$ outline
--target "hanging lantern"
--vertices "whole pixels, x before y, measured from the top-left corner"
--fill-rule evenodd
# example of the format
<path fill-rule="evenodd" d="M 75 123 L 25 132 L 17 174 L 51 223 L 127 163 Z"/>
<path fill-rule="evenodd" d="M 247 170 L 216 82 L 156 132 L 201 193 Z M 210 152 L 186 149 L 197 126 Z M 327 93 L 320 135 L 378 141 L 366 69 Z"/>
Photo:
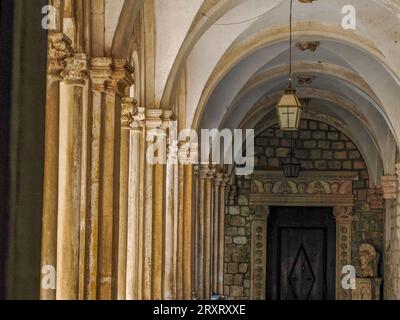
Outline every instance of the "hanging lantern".
<path fill-rule="evenodd" d="M 288 88 L 283 96 L 279 102 L 277 106 L 277 110 L 278 118 L 281 130 L 287 131 L 292 130 L 299 130 L 300 122 L 302 114 L 302 107 L 300 102 L 298 98 L 295 94 L 295 90 Z"/>
<path fill-rule="evenodd" d="M 284 160 L 282 164 L 283 170 L 285 177 L 290 178 L 296 178 L 299 176 L 300 170 L 300 164 L 299 160 L 295 157 L 293 153 L 289 153 L 288 158 Z"/>
<path fill-rule="evenodd" d="M 287 158 L 282 162 L 282 167 L 284 174 L 285 178 L 296 178 L 299 176 L 300 170 L 300 166 L 301 168 L 300 162 L 295 156 L 294 148 L 293 129 L 290 133 L 290 145 L 291 143 L 290 151 Z"/>
<path fill-rule="evenodd" d="M 300 102 L 298 98 L 295 93 L 296 92 L 292 87 L 292 78 L 293 74 L 292 69 L 292 15 L 293 0 L 290 0 L 290 19 L 289 24 L 290 28 L 289 51 L 289 84 L 283 96 L 280 100 L 277 106 L 277 113 L 281 130 L 287 131 L 298 130 L 299 128 L 302 112 L 302 107 Z"/>

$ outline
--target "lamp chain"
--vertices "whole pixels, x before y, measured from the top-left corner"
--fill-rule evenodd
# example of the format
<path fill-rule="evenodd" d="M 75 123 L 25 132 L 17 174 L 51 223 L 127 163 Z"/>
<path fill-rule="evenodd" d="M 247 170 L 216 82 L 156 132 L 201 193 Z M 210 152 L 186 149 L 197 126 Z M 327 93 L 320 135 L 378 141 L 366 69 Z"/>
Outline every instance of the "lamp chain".
<path fill-rule="evenodd" d="M 289 57 L 289 88 L 291 88 L 292 84 L 292 39 L 293 41 L 292 32 L 292 16 L 293 4 L 293 0 L 290 0 L 290 40 Z"/>

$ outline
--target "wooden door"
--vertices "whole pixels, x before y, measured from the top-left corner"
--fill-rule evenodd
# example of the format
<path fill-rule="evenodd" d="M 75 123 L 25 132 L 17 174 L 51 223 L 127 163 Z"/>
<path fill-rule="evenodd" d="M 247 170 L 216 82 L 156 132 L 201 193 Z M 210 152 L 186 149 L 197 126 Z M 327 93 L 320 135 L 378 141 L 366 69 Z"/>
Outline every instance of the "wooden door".
<path fill-rule="evenodd" d="M 335 298 L 335 222 L 333 217 L 332 208 L 275 207 L 271 211 L 268 226 L 268 251 L 267 298 L 274 300 L 330 300 Z"/>

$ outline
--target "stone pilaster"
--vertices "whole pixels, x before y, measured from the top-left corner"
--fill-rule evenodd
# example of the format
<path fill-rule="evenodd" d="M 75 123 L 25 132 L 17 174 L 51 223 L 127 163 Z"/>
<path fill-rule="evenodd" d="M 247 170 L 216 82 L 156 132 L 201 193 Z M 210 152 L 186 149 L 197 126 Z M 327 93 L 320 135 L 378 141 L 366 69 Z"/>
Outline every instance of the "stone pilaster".
<path fill-rule="evenodd" d="M 221 189 L 221 185 L 223 181 L 223 173 L 218 171 L 215 175 L 214 183 L 213 188 L 213 206 L 212 229 L 212 270 L 211 274 L 212 286 L 212 292 L 217 295 L 218 291 L 218 269 L 219 247 L 219 239 L 220 227 L 219 229 L 220 221 L 220 202 L 221 200 L 220 195 Z"/>
<path fill-rule="evenodd" d="M 138 157 L 140 151 L 138 141 L 140 134 L 140 123 L 135 116 L 138 112 L 137 101 L 132 98 L 123 98 L 121 106 L 121 123 L 122 127 L 121 134 L 120 167 L 119 231 L 118 250 L 118 291 L 117 295 L 119 300 L 126 300 L 128 291 L 129 299 L 133 299 L 132 293 L 136 284 L 132 272 L 137 272 L 136 253 L 132 258 L 132 251 L 137 248 L 136 244 L 138 239 L 135 239 L 136 235 L 138 212 L 138 187 L 130 183 L 134 181 L 139 182 L 139 172 L 136 168 L 140 161 Z M 131 162 L 131 156 L 136 158 Z M 131 167 L 135 169 L 131 173 Z M 129 273 L 129 281 L 126 280 Z M 129 209 L 134 207 L 133 212 Z"/>
<path fill-rule="evenodd" d="M 200 299 L 205 299 L 205 290 L 206 274 L 205 266 L 206 244 L 206 218 L 208 207 L 206 201 L 209 201 L 207 195 L 207 184 L 209 169 L 208 165 L 200 165 L 199 168 L 198 193 L 198 203 L 197 222 L 196 220 L 197 228 L 196 242 L 197 266 L 197 285 L 196 296 Z"/>
<path fill-rule="evenodd" d="M 194 281 L 192 279 L 193 273 L 194 275 L 195 264 L 192 258 L 195 254 L 194 245 L 194 235 L 195 227 L 192 226 L 195 224 L 195 204 L 193 204 L 193 191 L 196 192 L 193 181 L 193 163 L 197 163 L 197 154 L 192 152 L 190 164 L 184 165 L 184 202 L 183 207 L 184 211 L 183 220 L 183 262 L 183 299 L 192 299 L 192 294 Z"/>
<path fill-rule="evenodd" d="M 103 120 L 106 83 L 111 74 L 111 70 L 112 58 L 92 58 L 90 61 L 89 73 L 90 77 L 90 103 L 88 112 L 89 114 L 89 133 L 90 137 L 88 146 L 89 150 L 89 164 L 88 173 L 89 177 L 88 196 L 88 211 L 86 223 L 86 243 L 85 270 L 84 299 L 95 300 L 97 297 L 98 283 L 97 284 L 98 261 L 99 225 L 99 221 L 101 206 L 100 195 L 101 197 L 101 163 L 102 159 L 101 150 L 103 136 L 102 131 L 104 124 Z"/>
<path fill-rule="evenodd" d="M 336 220 L 336 237 L 337 241 L 336 246 L 337 250 L 336 251 L 337 255 L 336 260 L 336 296 L 337 300 L 351 300 L 351 291 L 343 289 L 341 284 L 341 280 L 343 276 L 342 272 L 342 268 L 347 265 L 352 265 L 352 231 L 353 211 L 353 207 L 334 207 L 334 216 Z"/>
<path fill-rule="evenodd" d="M 218 231 L 215 243 L 216 245 L 216 267 L 214 272 L 216 273 L 216 293 L 221 296 L 225 295 L 224 294 L 224 276 L 225 238 L 225 220 L 226 198 L 226 189 L 229 188 L 231 179 L 230 175 L 221 172 L 217 174 L 218 188 L 218 192 L 217 197 L 219 198 L 218 202 L 218 206 L 216 208 L 216 216 L 218 216 L 218 222 L 217 229 Z"/>
<path fill-rule="evenodd" d="M 201 173 L 199 165 L 195 165 L 193 169 L 193 179 L 194 181 L 193 185 L 194 195 L 194 199 L 193 212 L 194 210 L 193 219 L 193 231 L 192 240 L 193 244 L 192 249 L 193 253 L 192 256 L 192 260 L 193 272 L 191 277 L 192 283 L 192 299 L 198 296 L 199 288 L 200 281 L 199 280 L 200 275 L 199 262 L 199 249 L 200 217 L 200 189 L 200 180 Z"/>
<path fill-rule="evenodd" d="M 137 106 L 136 100 L 129 98 L 124 98 L 122 104 L 122 115 L 121 119 L 123 128 L 123 134 L 128 134 L 129 145 L 128 164 L 128 192 L 126 201 L 127 205 L 126 229 L 126 251 L 123 250 L 125 241 L 125 228 L 122 224 L 124 219 L 120 216 L 120 243 L 119 258 L 120 262 L 119 275 L 122 290 L 122 286 L 126 285 L 125 297 L 129 300 L 136 300 L 140 298 L 142 269 L 141 265 L 143 253 L 141 247 L 136 244 L 141 243 L 143 234 L 143 223 L 140 203 L 142 203 L 140 196 L 142 178 L 140 174 L 144 164 L 141 158 L 144 135 L 145 109 Z M 124 271 L 124 261 L 126 261 L 126 266 Z"/>
<path fill-rule="evenodd" d="M 85 268 L 88 272 L 85 276 L 85 299 L 112 299 L 118 297 L 118 258 L 119 224 L 120 178 L 121 116 L 121 100 L 124 96 L 128 87 L 133 83 L 132 76 L 133 70 L 125 61 L 103 57 L 91 59 L 89 72 L 91 81 L 91 103 L 89 107 L 89 127 L 90 137 L 88 145 L 90 150 L 88 173 L 90 186 L 88 188 L 88 216 L 86 220 L 86 246 Z"/>
<path fill-rule="evenodd" d="M 150 299 L 161 299 L 163 294 L 162 289 L 162 283 L 163 265 L 164 257 L 163 253 L 164 229 L 163 230 L 165 203 L 164 201 L 165 195 L 165 190 L 164 165 L 159 163 L 154 163 L 153 156 L 160 156 L 161 162 L 166 162 L 166 134 L 163 116 L 163 111 L 159 109 L 147 109 L 145 126 L 146 130 L 146 140 L 144 150 L 146 156 L 144 174 L 144 202 L 143 241 L 144 246 L 143 257 L 143 269 L 142 298 L 147 300 Z"/>
<path fill-rule="evenodd" d="M 400 299 L 400 277 L 398 271 L 400 267 L 400 235 L 398 231 L 400 228 L 400 223 L 399 219 L 400 213 L 398 202 L 399 192 L 399 164 L 396 167 L 396 175 L 388 175 L 382 177 L 382 185 L 383 197 L 385 200 L 386 211 L 385 234 L 385 298 L 390 299 Z"/>
<path fill-rule="evenodd" d="M 396 209 L 392 211 L 391 224 L 391 235 L 390 246 L 391 250 L 390 267 L 391 268 L 390 273 L 392 280 L 393 299 L 400 299 L 400 236 L 400 163 L 396 164 L 397 186 Z"/>
<path fill-rule="evenodd" d="M 62 98 L 60 102 L 59 123 L 58 199 L 57 244 L 57 291 L 56 295 L 57 299 L 66 300 L 74 300 L 79 298 L 79 248 L 81 193 L 82 143 L 83 91 L 83 85 L 86 77 L 87 67 L 87 62 L 85 54 L 77 54 L 66 59 L 65 69 L 60 73 L 63 79 L 60 90 L 60 95 Z"/>
<path fill-rule="evenodd" d="M 42 231 L 41 262 L 41 267 L 45 269 L 49 267 L 56 269 L 57 251 L 57 222 L 58 200 L 58 181 L 59 119 L 60 97 L 60 84 L 61 78 L 60 73 L 65 69 L 65 59 L 71 57 L 73 52 L 70 40 L 62 33 L 49 33 L 48 38 L 48 62 L 47 73 L 46 96 L 45 121 L 45 134 L 44 155 L 45 161 L 44 174 L 43 197 Z M 41 289 L 40 296 L 42 300 L 54 300 L 56 297 L 56 290 L 51 288 L 44 288 L 41 284 Z"/>
<path fill-rule="evenodd" d="M 124 60 L 113 60 L 111 67 L 110 77 L 105 81 L 104 108 L 104 115 L 101 164 L 102 177 L 101 182 L 101 208 L 99 218 L 99 238 L 98 291 L 98 299 L 104 300 L 115 299 L 118 295 L 118 258 L 119 224 L 120 158 L 121 124 L 120 120 L 121 116 L 121 99 L 125 96 L 125 91 L 133 82 L 132 78 L 133 70 Z"/>
<path fill-rule="evenodd" d="M 268 220 L 270 212 L 269 207 L 260 207 L 256 209 L 255 215 L 252 216 L 251 225 L 251 273 L 250 298 L 253 300 L 265 300 L 266 296 L 267 256 L 267 230 Z"/>
<path fill-rule="evenodd" d="M 213 239 L 213 227 L 214 205 L 214 188 L 215 170 L 214 166 L 210 165 L 208 170 L 206 174 L 205 186 L 204 211 L 204 247 L 203 266 L 204 274 L 203 295 L 203 299 L 207 300 L 211 298 L 212 290 L 212 279 L 211 275 L 212 271 L 212 267 Z"/>
<path fill-rule="evenodd" d="M 178 218 L 178 139 L 177 141 L 178 131 L 175 113 L 168 111 L 164 111 L 164 125 L 168 131 L 168 151 L 166 169 L 166 175 L 165 192 L 166 196 L 165 203 L 165 224 L 164 247 L 164 260 L 163 286 L 164 290 L 163 295 L 164 299 L 177 299 L 177 282 L 178 272 L 177 268 L 178 250 L 178 228 L 181 222 Z"/>

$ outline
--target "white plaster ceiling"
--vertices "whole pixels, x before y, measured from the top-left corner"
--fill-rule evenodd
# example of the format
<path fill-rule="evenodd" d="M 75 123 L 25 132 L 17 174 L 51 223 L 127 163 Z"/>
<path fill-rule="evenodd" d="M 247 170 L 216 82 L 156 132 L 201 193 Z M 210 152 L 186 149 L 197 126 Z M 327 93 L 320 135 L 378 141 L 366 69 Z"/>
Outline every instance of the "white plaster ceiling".
<path fill-rule="evenodd" d="M 288 24 L 289 0 L 205 0 L 155 0 L 156 50 L 156 103 L 160 102 L 163 107 L 169 107 L 173 100 L 174 86 L 185 71 L 186 79 L 186 127 L 207 128 L 236 127 L 243 123 L 263 97 L 281 92 L 287 83 L 284 69 L 288 56 Z M 309 4 L 302 4 L 294 0 L 294 41 L 319 41 L 320 45 L 316 52 L 294 50 L 293 60 L 299 74 L 307 66 L 307 73 L 316 77 L 311 85 L 299 87 L 299 92 L 313 94 L 312 105 L 318 102 L 319 112 L 334 115 L 353 129 L 353 139 L 358 141 L 364 155 L 372 166 L 374 158 L 379 155 L 387 173 L 393 173 L 393 163 L 396 151 L 392 144 L 400 138 L 400 20 L 400 0 L 319 0 Z M 343 17 L 342 6 L 352 5 L 357 9 L 357 30 L 345 30 L 340 26 Z M 274 76 L 258 79 L 267 72 L 278 72 Z M 119 52 L 118 48 L 112 51 Z"/>

